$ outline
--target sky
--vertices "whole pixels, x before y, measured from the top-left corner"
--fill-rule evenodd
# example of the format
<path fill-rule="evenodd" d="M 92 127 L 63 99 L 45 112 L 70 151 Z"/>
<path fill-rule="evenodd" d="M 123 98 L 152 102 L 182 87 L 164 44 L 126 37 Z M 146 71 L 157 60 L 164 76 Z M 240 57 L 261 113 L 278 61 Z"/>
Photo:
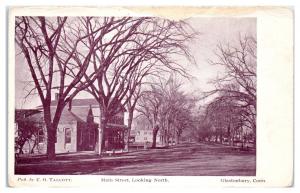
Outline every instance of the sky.
<path fill-rule="evenodd" d="M 196 17 L 187 19 L 187 21 L 194 29 L 200 33 L 198 37 L 188 44 L 190 48 L 191 52 L 195 59 L 197 65 L 187 64 L 187 70 L 194 78 L 190 81 L 185 81 L 184 89 L 188 92 L 193 92 L 208 91 L 214 87 L 210 84 L 208 82 L 213 79 L 219 74 L 223 74 L 224 70 L 218 66 L 214 66 L 208 63 L 208 60 L 217 60 L 214 52 L 218 43 L 226 43 L 235 44 L 240 35 L 252 35 L 256 36 L 256 18 L 210 18 Z M 26 62 L 22 56 L 23 55 L 17 55 L 18 50 L 16 50 L 15 79 L 15 102 L 16 108 L 34 108 L 42 103 L 37 95 L 28 97 L 25 101 L 26 94 L 31 87 L 26 85 L 31 78 L 28 67 L 26 66 Z M 81 93 L 77 98 L 92 98 L 85 94 Z"/>
<path fill-rule="evenodd" d="M 188 20 L 196 30 L 200 32 L 199 37 L 190 45 L 191 47 L 192 53 L 195 58 L 196 62 L 196 66 L 191 66 L 190 73 L 196 78 L 190 85 L 191 87 L 196 88 L 200 90 L 206 91 L 212 89 L 213 85 L 207 83 L 219 74 L 222 74 L 224 70 L 218 66 L 214 66 L 209 64 L 208 60 L 217 60 L 214 52 L 218 43 L 224 44 L 228 43 L 235 44 L 240 35 L 251 34 L 256 35 L 256 18 L 200 18 L 193 18 Z"/>

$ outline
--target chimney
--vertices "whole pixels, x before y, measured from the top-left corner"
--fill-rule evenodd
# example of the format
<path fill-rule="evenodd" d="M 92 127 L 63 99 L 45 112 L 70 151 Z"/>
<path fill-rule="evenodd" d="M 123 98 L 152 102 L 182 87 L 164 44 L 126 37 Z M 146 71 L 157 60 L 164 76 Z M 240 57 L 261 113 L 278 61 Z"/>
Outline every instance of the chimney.
<path fill-rule="evenodd" d="M 55 101 L 58 101 L 59 97 L 59 93 L 55 93 Z"/>

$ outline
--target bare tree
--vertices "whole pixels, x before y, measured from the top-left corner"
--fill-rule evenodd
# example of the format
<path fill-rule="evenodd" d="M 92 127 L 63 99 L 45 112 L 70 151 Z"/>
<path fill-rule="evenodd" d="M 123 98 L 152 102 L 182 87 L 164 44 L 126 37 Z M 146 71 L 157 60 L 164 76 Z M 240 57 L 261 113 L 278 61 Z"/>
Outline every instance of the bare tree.
<path fill-rule="evenodd" d="M 171 76 L 166 85 L 166 88 L 163 89 L 164 95 L 165 100 L 162 112 L 161 114 L 164 126 L 165 130 L 164 132 L 165 140 L 165 144 L 168 145 L 169 137 L 173 138 L 171 139 L 172 143 L 179 144 L 179 138 L 182 133 L 184 129 L 188 129 L 189 127 L 193 127 L 193 123 L 192 125 L 194 114 L 193 110 L 195 107 L 195 101 L 196 101 L 191 93 L 185 93 L 182 91 L 180 91 L 183 83 L 179 81 L 179 78 L 173 75 Z"/>
<path fill-rule="evenodd" d="M 142 89 L 141 91 L 142 84 L 140 83 L 137 87 L 135 91 L 132 95 L 133 96 L 129 96 L 130 98 L 126 104 L 128 113 L 128 130 L 126 134 L 125 143 L 125 148 L 128 152 L 129 148 L 129 144 L 130 134 L 132 126 L 133 118 L 137 103 L 139 99 L 142 95 Z"/>
<path fill-rule="evenodd" d="M 138 107 L 136 108 L 137 112 L 138 112 L 147 118 L 147 119 L 151 125 L 153 130 L 153 131 L 152 149 L 156 147 L 156 140 L 157 134 L 159 130 L 159 117 L 160 109 L 162 105 L 163 101 L 163 96 L 159 89 L 158 89 L 153 85 L 151 85 L 151 90 L 144 91 L 140 98 L 138 102 Z"/>
<path fill-rule="evenodd" d="M 246 36 L 243 38 L 239 37 L 237 45 L 227 44 L 219 44 L 215 53 L 217 57 L 217 61 L 210 61 L 210 63 L 214 65 L 218 65 L 224 67 L 225 71 L 224 75 L 215 79 L 211 82 L 215 85 L 215 89 L 209 92 L 205 93 L 205 97 L 217 94 L 217 98 L 214 103 L 218 102 L 219 104 L 224 103 L 228 103 L 227 107 L 228 106 L 235 107 L 240 113 L 239 120 L 243 121 L 246 126 L 251 128 L 255 136 L 256 133 L 256 38 L 253 36 Z"/>
<path fill-rule="evenodd" d="M 137 111 L 141 114 L 148 119 L 153 129 L 153 140 L 152 147 L 155 148 L 156 146 L 156 142 L 157 134 L 159 130 L 163 139 L 163 145 L 168 146 L 171 137 L 172 144 L 174 141 L 176 145 L 179 141 L 179 138 L 183 130 L 193 126 L 193 114 L 192 110 L 195 105 L 195 100 L 191 97 L 179 90 L 182 84 L 181 84 L 173 75 L 166 81 L 161 81 L 155 85 L 151 85 L 150 89 L 143 94 L 138 102 L 138 106 Z"/>
<path fill-rule="evenodd" d="M 206 121 L 204 116 L 200 114 L 201 115 L 196 115 L 194 118 L 194 127 L 190 128 L 189 137 L 196 140 L 197 142 L 204 141 L 208 141 L 211 137 L 213 133 L 212 134 L 212 129 L 211 122 L 207 121 Z"/>
<path fill-rule="evenodd" d="M 234 145 L 234 141 L 238 133 L 242 128 L 244 126 L 250 126 L 245 122 L 244 122 L 242 118 L 244 113 L 242 108 L 238 105 L 240 104 L 234 103 L 237 101 L 230 101 L 229 98 L 217 97 L 207 106 L 206 111 L 205 122 L 209 122 L 211 126 L 211 132 L 214 134 L 215 138 L 215 142 L 218 142 L 222 143 L 224 138 L 228 138 L 230 145 Z"/>
<path fill-rule="evenodd" d="M 16 132 L 15 143 L 15 147 L 18 151 L 18 154 L 22 154 L 24 153 L 23 150 L 25 144 L 28 143 L 33 142 L 34 146 L 30 149 L 30 153 L 32 153 L 35 147 L 38 143 L 38 136 L 39 132 L 42 128 L 39 126 L 42 125 L 38 123 L 33 121 L 27 120 L 23 118 L 18 120 L 17 119 L 18 129 Z"/>
<path fill-rule="evenodd" d="M 99 154 L 101 154 L 103 137 L 104 130 L 109 119 L 120 111 L 125 106 L 129 103 L 134 103 L 132 99 L 145 77 L 151 74 L 152 75 L 171 70 L 186 76 L 186 72 L 183 66 L 173 60 L 174 55 L 180 55 L 192 60 L 187 46 L 184 44 L 194 36 L 193 32 L 186 31 L 186 23 L 182 22 L 173 22 L 168 20 L 153 18 L 129 18 L 131 17 L 117 18 L 112 17 L 108 18 L 93 18 L 90 20 L 82 20 L 87 29 L 86 33 L 92 33 L 97 35 L 89 37 L 86 46 L 88 47 L 95 46 L 91 61 L 93 71 L 98 72 L 96 81 L 86 89 L 98 101 L 100 110 L 99 142 Z M 105 30 L 105 34 L 95 33 L 101 26 L 108 26 L 109 28 Z M 75 58 L 80 67 L 81 62 L 80 55 L 76 55 Z M 96 45 L 94 42 L 99 35 L 103 38 Z M 91 77 L 86 75 L 83 77 L 90 83 Z M 112 22 L 111 26 L 106 24 Z"/>
<path fill-rule="evenodd" d="M 66 104 L 79 92 L 87 87 L 92 80 L 83 82 L 82 78 L 88 68 L 91 57 L 95 47 L 91 46 L 83 52 L 81 52 L 84 57 L 80 66 L 74 66 L 73 57 L 78 54 L 83 41 L 89 37 L 93 33 L 85 34 L 80 33 L 80 26 L 76 24 L 75 18 L 67 21 L 67 17 L 16 17 L 15 28 L 15 41 L 26 61 L 27 67 L 29 68 L 34 87 L 31 92 L 37 91 L 43 107 L 44 119 L 47 130 L 47 154 L 49 159 L 55 159 L 55 136 L 58 124 L 63 110 Z M 54 88 L 58 93 L 58 99 L 55 110 L 50 108 Z M 97 38 L 94 43 L 99 42 L 100 38 Z M 71 71 L 76 76 L 70 76 Z"/>

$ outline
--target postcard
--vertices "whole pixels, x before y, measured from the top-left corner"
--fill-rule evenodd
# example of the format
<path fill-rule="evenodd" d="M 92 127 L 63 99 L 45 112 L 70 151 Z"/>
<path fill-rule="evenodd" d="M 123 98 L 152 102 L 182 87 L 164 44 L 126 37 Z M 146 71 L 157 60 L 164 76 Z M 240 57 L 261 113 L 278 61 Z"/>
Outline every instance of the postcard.
<path fill-rule="evenodd" d="M 293 9 L 289 7 L 11 7 L 9 11 L 9 60 L 8 155 L 8 172 L 9 185 L 13 187 L 32 186 L 61 187 L 95 186 L 108 187 L 114 186 L 125 187 L 178 187 L 188 183 L 192 187 L 202 186 L 225 187 L 287 187 L 293 185 L 293 15 Z"/>

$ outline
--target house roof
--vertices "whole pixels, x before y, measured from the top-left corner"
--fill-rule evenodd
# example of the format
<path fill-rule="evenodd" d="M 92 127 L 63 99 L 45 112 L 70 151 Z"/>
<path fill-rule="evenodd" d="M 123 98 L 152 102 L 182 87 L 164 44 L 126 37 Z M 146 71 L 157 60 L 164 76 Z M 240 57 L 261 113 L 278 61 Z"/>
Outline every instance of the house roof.
<path fill-rule="evenodd" d="M 34 109 L 15 109 L 15 119 L 16 121 L 22 119 L 23 119 L 30 116 L 41 112 L 40 110 Z"/>
<path fill-rule="evenodd" d="M 87 99 L 73 99 L 72 102 L 72 106 L 86 106 L 95 105 L 99 105 L 99 103 L 95 100 L 97 99 L 89 98 Z M 51 100 L 51 106 L 56 106 L 57 104 L 57 100 L 53 100 L 52 102 Z"/>
<path fill-rule="evenodd" d="M 96 99 L 91 98 L 87 98 L 85 99 L 72 99 L 71 103 L 72 107 L 82 107 L 97 106 L 98 108 L 99 104 Z M 58 101 L 56 100 L 52 100 L 50 105 L 52 106 L 50 107 L 56 107 L 58 103 Z M 122 111 L 124 112 L 126 111 L 125 107 L 120 104 L 118 104 L 122 107 Z M 41 105 L 36 108 L 41 109 L 42 109 L 42 106 Z M 68 108 L 69 104 L 67 104 L 65 108 Z"/>
<path fill-rule="evenodd" d="M 75 113 L 71 111 L 67 110 L 67 108 L 65 108 L 62 113 L 61 116 L 59 123 L 76 122 L 85 122 L 85 118 L 83 118 L 87 116 L 87 113 L 84 117 L 82 112 L 78 117 L 78 114 Z M 38 122 L 42 122 L 44 121 L 43 116 L 44 116 L 43 112 L 41 112 L 27 117 L 26 119 L 28 119 L 32 121 Z M 54 117 L 55 109 L 52 108 L 51 114 L 52 120 Z M 87 110 L 86 112 L 88 112 Z"/>
<path fill-rule="evenodd" d="M 27 120 L 32 121 L 38 123 L 40 123 L 44 122 L 43 115 L 43 113 L 41 112 L 34 114 L 25 118 L 24 120 Z"/>
<path fill-rule="evenodd" d="M 69 111 L 69 104 L 66 105 L 61 115 L 60 122 L 60 123 L 73 122 L 71 121 L 85 122 L 87 121 L 87 117 L 89 113 L 90 108 L 93 107 L 94 110 L 96 105 L 98 108 L 98 102 L 94 99 L 88 98 L 90 99 L 73 99 L 71 105 L 72 103 L 72 107 Z M 34 116 L 31 116 L 27 118 L 39 120 L 43 119 L 42 106 L 39 106 L 40 113 L 39 113 Z M 54 116 L 54 115 L 57 104 L 56 100 L 52 101 L 51 102 L 51 114 L 53 120 Z M 123 112 L 127 110 L 123 106 Z"/>
<path fill-rule="evenodd" d="M 75 112 L 69 111 L 66 109 L 65 108 L 60 119 L 60 122 L 73 122 L 71 121 L 85 122 L 85 121 L 84 117 L 77 116 L 79 115 L 74 113 Z M 86 114 L 85 117 L 87 116 Z"/>

